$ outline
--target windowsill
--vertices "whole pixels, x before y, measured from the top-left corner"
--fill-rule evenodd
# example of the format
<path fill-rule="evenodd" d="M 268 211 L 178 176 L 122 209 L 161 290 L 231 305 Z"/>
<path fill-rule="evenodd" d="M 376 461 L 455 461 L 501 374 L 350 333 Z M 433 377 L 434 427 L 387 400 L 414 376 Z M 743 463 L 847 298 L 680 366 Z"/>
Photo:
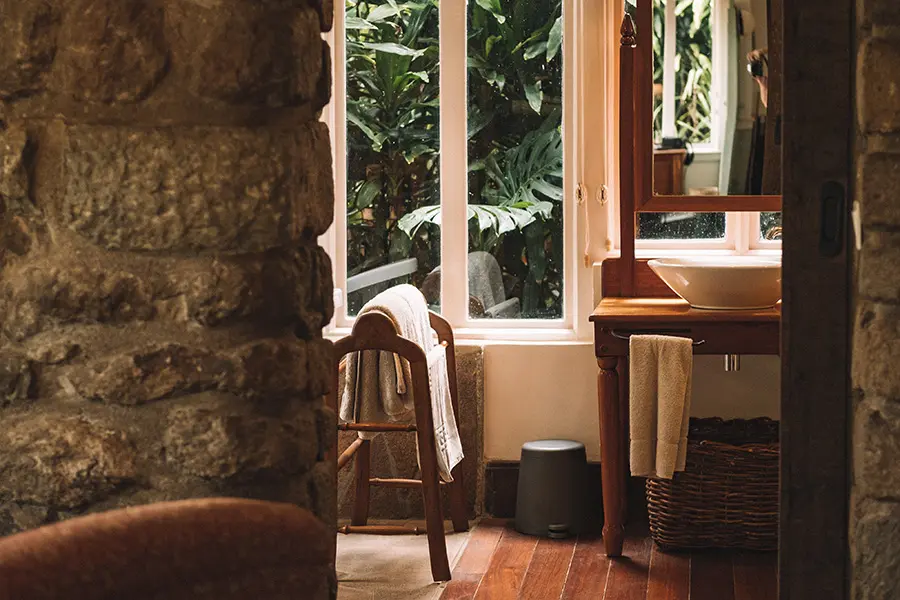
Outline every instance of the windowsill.
<path fill-rule="evenodd" d="M 744 253 L 739 253 L 733 249 L 687 248 L 680 249 L 668 247 L 670 248 L 635 248 L 635 257 L 639 259 L 667 258 L 680 257 L 707 256 L 781 256 L 782 252 L 781 248 L 760 248 L 752 249 Z M 616 249 L 608 253 L 607 258 L 619 258 L 621 255 L 620 250 Z M 594 263 L 594 266 L 599 266 L 600 263 Z"/>
<path fill-rule="evenodd" d="M 459 346 L 474 345 L 478 346 L 497 345 L 530 345 L 534 344 L 551 345 L 577 345 L 591 342 L 591 340 L 579 338 L 573 329 L 533 329 L 521 328 L 499 329 L 453 328 L 455 344 Z M 336 327 L 329 330 L 324 334 L 324 338 L 332 341 L 336 341 L 350 334 L 352 327 Z"/>

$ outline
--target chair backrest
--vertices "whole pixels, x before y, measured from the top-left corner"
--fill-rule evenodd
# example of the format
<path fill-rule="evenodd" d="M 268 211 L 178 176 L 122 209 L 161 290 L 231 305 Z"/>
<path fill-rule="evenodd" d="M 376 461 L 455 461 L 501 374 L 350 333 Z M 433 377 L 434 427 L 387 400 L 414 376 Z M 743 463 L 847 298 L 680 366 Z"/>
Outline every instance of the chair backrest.
<path fill-rule="evenodd" d="M 308 511 L 293 505 L 238 499 L 224 498 L 168 502 L 89 515 L 50 525 L 0 540 L 0 600 L 185 600 L 328 599 L 335 585 L 334 562 L 334 539 L 323 523 Z"/>

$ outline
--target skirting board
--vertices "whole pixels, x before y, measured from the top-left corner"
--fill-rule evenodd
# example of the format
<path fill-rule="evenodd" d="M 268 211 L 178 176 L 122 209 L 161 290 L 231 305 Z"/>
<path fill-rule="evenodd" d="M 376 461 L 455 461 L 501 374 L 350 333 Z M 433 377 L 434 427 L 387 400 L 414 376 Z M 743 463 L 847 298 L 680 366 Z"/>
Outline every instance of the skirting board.
<path fill-rule="evenodd" d="M 514 518 L 515 516 L 519 468 L 519 463 L 515 461 L 490 461 L 485 468 L 485 514 L 499 518 Z M 589 517 L 592 523 L 602 524 L 602 495 L 600 463 L 588 463 L 588 471 Z M 641 478 L 630 478 L 628 485 L 628 513 L 630 522 L 647 522 L 647 513 L 645 491 L 645 480 Z"/>

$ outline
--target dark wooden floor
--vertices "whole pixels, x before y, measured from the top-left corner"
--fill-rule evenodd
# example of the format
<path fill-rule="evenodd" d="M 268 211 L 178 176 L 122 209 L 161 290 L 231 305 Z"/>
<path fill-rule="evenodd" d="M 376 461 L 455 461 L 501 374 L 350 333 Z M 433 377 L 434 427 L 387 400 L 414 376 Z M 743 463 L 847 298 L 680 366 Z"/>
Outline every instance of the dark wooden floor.
<path fill-rule="evenodd" d="M 660 551 L 646 534 L 646 528 L 637 527 L 625 542 L 625 559 L 607 559 L 599 536 L 587 536 L 578 540 L 554 540 L 533 538 L 519 534 L 504 520 L 483 521 L 473 532 L 467 548 L 453 572 L 453 579 L 444 590 L 440 600 L 559 600 L 776 600 L 776 554 L 709 552 L 686 554 L 667 554 Z"/>

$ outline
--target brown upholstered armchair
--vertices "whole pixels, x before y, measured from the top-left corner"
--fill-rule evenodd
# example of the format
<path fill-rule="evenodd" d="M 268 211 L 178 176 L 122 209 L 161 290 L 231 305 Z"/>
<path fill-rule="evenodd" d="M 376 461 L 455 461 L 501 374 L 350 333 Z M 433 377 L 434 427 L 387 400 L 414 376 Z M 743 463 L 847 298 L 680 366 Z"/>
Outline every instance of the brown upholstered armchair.
<path fill-rule="evenodd" d="M 0 600 L 269 600 L 326 599 L 334 596 L 334 535 L 309 512 L 292 505 L 235 499 L 207 499 L 163 503 L 90 515 L 36 529 L 0 540 Z"/>

